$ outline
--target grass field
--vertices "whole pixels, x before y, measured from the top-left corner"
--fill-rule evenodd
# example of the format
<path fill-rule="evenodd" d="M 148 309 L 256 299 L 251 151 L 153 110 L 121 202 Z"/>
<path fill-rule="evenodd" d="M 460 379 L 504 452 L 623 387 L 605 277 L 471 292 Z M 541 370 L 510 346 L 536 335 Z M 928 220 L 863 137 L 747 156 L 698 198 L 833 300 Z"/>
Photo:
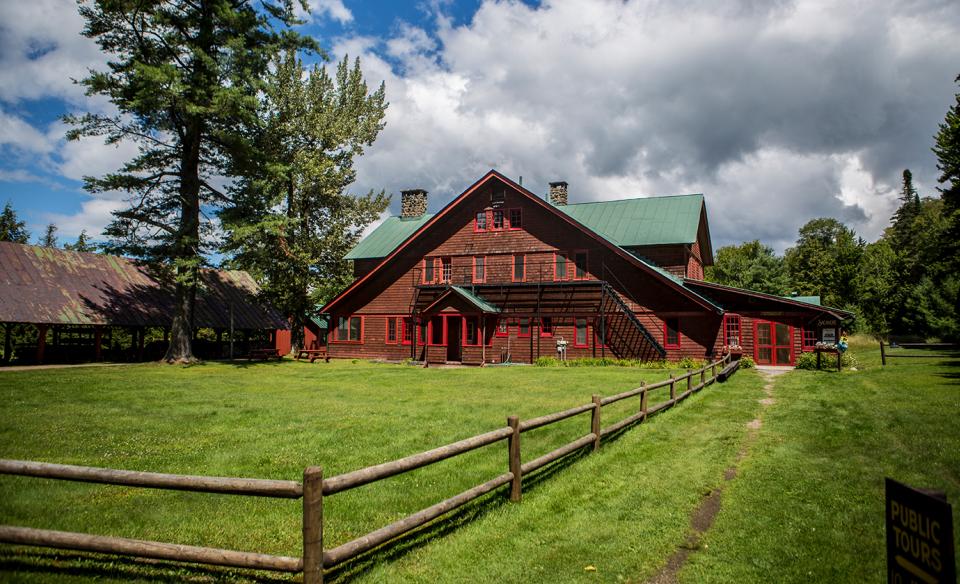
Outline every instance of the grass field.
<path fill-rule="evenodd" d="M 792 372 L 776 380 L 775 405 L 760 407 L 765 380 L 754 371 L 739 371 L 728 384 L 714 385 L 606 445 L 597 453 L 571 460 L 526 481 L 523 503 L 507 503 L 501 492 L 337 572 L 330 580 L 349 582 L 449 582 L 472 581 L 643 582 L 657 572 L 688 531 L 691 513 L 748 445 L 736 479 L 726 483 L 718 521 L 680 575 L 683 582 L 883 581 L 883 475 L 946 491 L 956 507 L 960 497 L 960 433 L 957 429 L 959 367 L 904 360 L 881 370 L 878 351 L 870 345 L 855 345 L 859 372 Z M 592 392 L 607 395 L 666 377 L 666 372 L 621 368 L 546 369 L 529 367 L 425 370 L 407 366 L 344 362 L 312 365 L 286 362 L 248 365 L 208 364 L 184 369 L 153 365 L 0 373 L 0 457 L 168 472 L 298 480 L 305 465 L 321 464 L 327 476 L 389 460 L 502 426 L 509 413 L 527 418 L 588 402 Z M 294 555 L 299 555 L 300 502 L 144 490 L 0 476 L 0 523 Z M 325 500 L 325 543 L 337 545 L 506 471 L 506 447 L 504 443 Z M 0 581 L 269 580 L 277 576 L 0 546 Z M 590 418 L 584 416 L 523 435 L 524 461 L 587 432 Z M 747 445 L 746 424 L 760 415 L 764 421 L 755 441 Z M 630 400 L 604 417 L 626 416 L 638 406 Z"/>

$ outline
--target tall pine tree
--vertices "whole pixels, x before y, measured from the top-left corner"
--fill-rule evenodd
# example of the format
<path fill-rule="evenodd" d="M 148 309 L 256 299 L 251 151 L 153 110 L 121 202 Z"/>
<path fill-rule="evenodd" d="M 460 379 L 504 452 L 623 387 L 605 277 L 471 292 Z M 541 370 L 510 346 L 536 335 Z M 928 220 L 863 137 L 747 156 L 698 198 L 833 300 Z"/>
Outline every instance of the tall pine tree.
<path fill-rule="evenodd" d="M 25 221 L 21 221 L 9 200 L 5 205 L 2 213 L 0 213 L 0 241 L 5 241 L 24 244 L 28 243 L 30 236 L 29 232 L 25 229 Z"/>
<path fill-rule="evenodd" d="M 256 123 L 258 95 L 270 58 L 280 47 L 313 48 L 315 44 L 288 29 L 296 22 L 291 0 L 253 2 L 245 0 L 97 0 L 79 5 L 86 24 L 83 32 L 111 56 L 107 71 L 97 71 L 81 81 L 90 95 L 105 95 L 116 108 L 118 115 L 90 114 L 66 117 L 74 127 L 67 137 L 103 136 L 108 144 L 127 140 L 139 144 L 139 154 L 112 174 L 85 178 L 85 187 L 92 192 L 118 190 L 130 193 L 130 206 L 118 212 L 104 233 L 111 239 L 106 249 L 140 258 L 158 267 L 168 267 L 175 272 L 176 301 L 166 362 L 193 361 L 191 341 L 199 270 L 210 242 L 211 224 L 200 219 L 214 208 L 233 202 L 216 184 L 214 177 L 226 174 L 232 160 L 250 155 L 247 129 Z"/>
<path fill-rule="evenodd" d="M 363 229 L 379 216 L 390 201 L 382 192 L 353 197 L 345 191 L 355 180 L 354 160 L 373 142 L 382 128 L 386 106 L 384 85 L 371 93 L 363 79 L 358 60 L 351 66 L 347 58 L 338 64 L 334 76 L 324 67 L 315 66 L 307 72 L 295 53 L 287 52 L 278 56 L 265 88 L 260 126 L 256 138 L 259 165 L 236 187 L 236 205 L 225 209 L 221 216 L 229 238 L 225 249 L 235 255 L 231 263 L 256 274 L 268 299 L 287 314 L 291 323 L 294 350 L 302 346 L 304 324 L 317 307 L 351 281 L 351 272 L 343 256 L 356 244 Z"/>

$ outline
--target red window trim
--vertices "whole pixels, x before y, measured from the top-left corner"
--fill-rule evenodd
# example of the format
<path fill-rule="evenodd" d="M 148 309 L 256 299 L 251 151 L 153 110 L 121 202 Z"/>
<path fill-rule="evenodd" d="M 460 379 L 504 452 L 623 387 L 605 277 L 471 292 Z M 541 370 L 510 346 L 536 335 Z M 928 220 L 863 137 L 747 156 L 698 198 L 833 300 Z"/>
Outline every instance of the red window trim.
<path fill-rule="evenodd" d="M 350 320 L 353 318 L 360 318 L 360 340 L 339 340 L 337 332 L 339 329 L 339 319 L 337 322 L 338 326 L 334 328 L 333 335 L 333 340 L 329 342 L 337 344 L 363 344 L 365 337 L 365 319 L 364 315 L 351 314 L 343 317 L 347 319 L 348 335 L 349 338 L 349 330 Z"/>
<path fill-rule="evenodd" d="M 663 320 L 663 347 L 666 349 L 679 349 L 682 345 L 682 336 L 680 330 L 680 317 L 670 317 Z M 677 334 L 676 344 L 670 344 L 668 341 L 668 322 L 675 319 L 676 323 L 676 336 Z"/>
<path fill-rule="evenodd" d="M 407 337 L 406 330 L 406 322 L 404 321 L 410 320 L 414 333 L 417 338 L 417 346 L 423 346 L 423 334 L 424 330 L 415 320 L 410 317 L 400 317 L 400 321 L 402 326 L 402 332 L 400 337 L 402 345 L 408 346 L 412 344 L 412 339 Z"/>
<path fill-rule="evenodd" d="M 771 348 L 771 363 L 776 362 L 776 357 L 775 353 L 776 349 L 786 347 L 786 345 L 776 345 L 776 325 L 781 324 L 787 326 L 789 330 L 790 343 L 789 344 L 790 355 L 788 364 L 792 366 L 796 364 L 795 333 L 796 327 L 785 323 L 767 320 L 753 320 L 754 342 L 754 359 L 756 363 L 760 364 L 759 353 L 761 346 L 759 342 L 759 326 L 766 324 L 770 324 L 770 339 L 772 344 L 762 346 Z"/>
<path fill-rule="evenodd" d="M 576 348 L 589 348 L 590 344 L 591 327 L 589 318 L 586 316 L 574 316 L 573 347 Z M 584 337 L 585 341 L 582 345 L 578 343 L 577 326 L 577 321 L 583 319 L 585 326 L 585 333 Z"/>
<path fill-rule="evenodd" d="M 477 233 L 485 232 L 489 230 L 489 217 L 487 212 L 488 211 L 484 210 L 476 213 L 474 217 L 474 232 Z M 483 214 L 484 218 L 485 226 L 482 228 L 480 228 L 478 217 Z"/>
<path fill-rule="evenodd" d="M 574 280 L 586 280 L 590 279 L 590 274 L 588 269 L 589 265 L 589 254 L 588 250 L 582 249 L 572 251 L 567 259 L 567 279 Z M 584 273 L 582 277 L 577 277 L 577 271 L 576 258 L 577 254 L 582 254 L 585 256 L 584 267 Z"/>
<path fill-rule="evenodd" d="M 722 331 L 722 345 L 729 345 L 727 337 L 727 326 L 728 320 L 732 317 L 736 317 L 738 321 L 737 345 L 742 346 L 743 320 L 740 314 L 736 313 L 726 313 L 723 318 Z"/>
<path fill-rule="evenodd" d="M 452 256 L 440 256 L 436 258 L 435 270 L 436 283 L 450 283 L 453 279 L 453 267 Z M 450 266 L 450 272 L 449 279 L 445 277 L 443 272 L 445 259 Z"/>
<path fill-rule="evenodd" d="M 448 332 L 447 321 L 448 315 L 436 315 L 428 320 L 426 329 L 426 334 L 427 346 L 448 346 L 448 337 L 447 339 Z M 433 342 L 433 322 L 435 318 L 440 318 L 442 323 L 442 341 L 439 345 Z"/>
<path fill-rule="evenodd" d="M 503 231 L 506 227 L 506 222 L 507 218 L 504 214 L 504 210 L 501 208 L 491 210 L 491 214 L 490 221 L 488 227 L 488 231 Z M 500 213 L 501 217 L 501 225 L 498 229 L 496 226 L 495 218 L 497 213 Z"/>
<path fill-rule="evenodd" d="M 511 269 L 511 278 L 512 282 L 525 282 L 526 276 L 526 254 L 522 253 L 517 254 L 512 254 L 511 258 L 512 262 Z M 523 258 L 523 273 L 519 279 L 517 279 L 516 268 L 516 258 L 519 256 Z"/>
<path fill-rule="evenodd" d="M 472 281 L 475 283 L 482 283 L 486 282 L 486 278 L 488 266 L 487 267 L 486 256 L 473 256 L 472 269 Z M 483 259 L 484 267 L 484 277 L 480 279 L 477 278 L 477 259 Z"/>
<path fill-rule="evenodd" d="M 462 338 L 461 343 L 463 347 L 479 347 L 483 346 L 483 329 L 482 325 L 483 321 L 483 316 L 478 314 L 471 314 L 462 316 L 461 331 L 462 329 Z M 477 330 L 476 334 L 478 342 L 476 344 L 468 343 L 467 336 L 467 319 L 476 319 Z"/>
<path fill-rule="evenodd" d="M 387 316 L 385 319 L 384 343 L 394 345 L 399 343 L 401 336 L 400 328 L 402 325 L 402 317 L 394 316 Z M 392 342 L 389 338 L 389 327 L 390 321 L 394 323 L 395 331 L 394 329 L 395 337 Z"/>
<path fill-rule="evenodd" d="M 802 351 L 806 351 L 815 349 L 816 345 L 816 328 L 807 328 L 807 326 L 803 326 L 801 329 L 801 347 Z M 808 332 L 811 336 L 811 341 L 808 345 L 807 340 L 807 336 Z"/>
<path fill-rule="evenodd" d="M 540 322 L 539 331 L 540 337 L 554 337 L 554 327 L 552 317 L 542 317 Z M 550 324 L 550 328 L 549 332 L 544 330 L 544 320 L 549 320 Z"/>
<path fill-rule="evenodd" d="M 504 318 L 498 318 L 496 322 L 495 329 L 495 336 L 503 338 L 504 337 L 509 337 L 509 323 L 508 319 Z M 500 327 L 500 323 L 505 323 L 505 330 L 501 332 Z"/>
<path fill-rule="evenodd" d="M 529 338 L 531 335 L 532 323 L 532 319 L 529 317 L 517 317 L 517 338 Z M 525 320 L 527 321 L 527 333 L 523 335 L 520 321 Z"/>
<path fill-rule="evenodd" d="M 522 212 L 522 208 L 516 207 L 508 209 L 506 218 L 509 224 L 508 229 L 511 230 L 523 230 Z M 514 226 L 512 219 L 512 215 L 515 210 L 520 216 L 520 226 Z"/>

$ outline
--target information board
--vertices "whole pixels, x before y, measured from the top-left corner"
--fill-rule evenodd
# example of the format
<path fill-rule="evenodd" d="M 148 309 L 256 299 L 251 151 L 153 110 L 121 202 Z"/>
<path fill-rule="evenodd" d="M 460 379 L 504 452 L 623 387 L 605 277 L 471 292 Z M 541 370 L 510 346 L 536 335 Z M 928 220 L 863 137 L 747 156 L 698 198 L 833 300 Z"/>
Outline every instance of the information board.
<path fill-rule="evenodd" d="M 956 584 L 956 575 L 953 530 L 951 507 L 944 496 L 934 496 L 887 478 L 886 483 L 886 525 L 888 584 Z"/>

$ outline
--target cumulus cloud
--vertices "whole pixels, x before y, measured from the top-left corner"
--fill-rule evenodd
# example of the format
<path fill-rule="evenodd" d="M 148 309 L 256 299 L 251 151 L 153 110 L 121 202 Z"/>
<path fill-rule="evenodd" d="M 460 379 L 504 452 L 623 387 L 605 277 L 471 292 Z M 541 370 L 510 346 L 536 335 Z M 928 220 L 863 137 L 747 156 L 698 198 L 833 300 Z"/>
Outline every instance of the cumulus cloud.
<path fill-rule="evenodd" d="M 693 191 L 706 193 L 716 246 L 759 237 L 782 250 L 796 238 L 797 227 L 810 218 L 827 215 L 843 219 L 869 239 L 877 237 L 891 216 L 901 169 L 911 167 L 921 189 L 932 194 L 936 176 L 931 138 L 951 101 L 960 53 L 960 4 L 942 1 L 849 3 L 820 1 L 755 3 L 566 0 L 533 7 L 517 2 L 484 1 L 468 24 L 455 27 L 439 12 L 431 29 L 404 25 L 389 39 L 343 38 L 333 52 L 360 55 L 369 80 L 385 79 L 390 103 L 385 131 L 359 164 L 359 189 L 423 187 L 432 191 L 431 208 L 438 208 L 492 166 L 541 193 L 549 180 L 568 179 L 573 202 Z"/>
<path fill-rule="evenodd" d="M 353 14 L 344 4 L 342 0 L 309 0 L 308 5 L 313 18 L 317 18 L 328 17 L 342 24 L 350 23 L 353 19 Z"/>

